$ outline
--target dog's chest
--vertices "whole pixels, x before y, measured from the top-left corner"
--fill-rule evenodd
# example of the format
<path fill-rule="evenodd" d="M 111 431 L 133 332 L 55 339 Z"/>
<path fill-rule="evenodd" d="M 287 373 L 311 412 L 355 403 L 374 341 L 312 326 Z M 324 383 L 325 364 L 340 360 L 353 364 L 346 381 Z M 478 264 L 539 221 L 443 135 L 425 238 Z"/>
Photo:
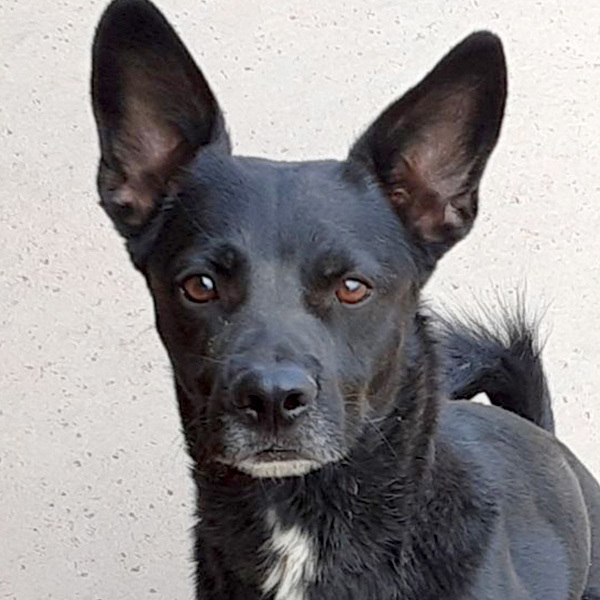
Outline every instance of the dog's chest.
<path fill-rule="evenodd" d="M 266 519 L 270 535 L 264 547 L 267 563 L 266 575 L 262 585 L 262 591 L 268 598 L 271 594 L 274 600 L 308 600 L 307 589 L 310 584 L 315 581 L 317 570 L 317 550 L 315 542 L 299 525 L 283 526 L 274 511 L 269 511 Z"/>

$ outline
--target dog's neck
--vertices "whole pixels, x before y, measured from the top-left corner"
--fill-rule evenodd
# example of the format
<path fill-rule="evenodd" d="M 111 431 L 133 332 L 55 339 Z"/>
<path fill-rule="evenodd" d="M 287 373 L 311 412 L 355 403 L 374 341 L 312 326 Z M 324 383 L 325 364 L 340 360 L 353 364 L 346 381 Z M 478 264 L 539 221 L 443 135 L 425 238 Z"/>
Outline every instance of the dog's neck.
<path fill-rule="evenodd" d="M 383 420 L 368 423 L 364 434 L 347 458 L 304 476 L 279 479 L 255 479 L 223 465 L 194 470 L 198 494 L 197 560 L 200 597 L 237 598 L 256 598 L 305 600 L 307 587 L 322 585 L 331 592 L 344 582 L 332 583 L 342 572 L 381 571 L 380 564 L 391 551 L 398 562 L 392 570 L 396 577 L 406 577 L 406 590 L 424 590 L 429 584 L 418 571 L 418 559 L 424 548 L 431 552 L 430 561 L 444 563 L 446 556 L 434 556 L 438 550 L 429 547 L 435 534 L 431 527 L 465 527 L 465 520 L 460 514 L 452 515 L 454 494 L 464 508 L 468 502 L 468 482 L 446 448 L 436 452 L 435 430 L 438 406 L 436 359 L 424 325 L 417 319 L 413 335 L 407 341 L 405 366 L 401 375 L 397 400 Z M 445 519 L 428 514 L 441 503 L 447 505 Z M 287 572 L 278 561 L 298 566 Z M 448 476 L 453 486 L 459 480 L 459 490 L 449 489 Z M 408 592 L 406 598 L 425 598 Z M 451 585 L 459 584 L 459 575 L 450 575 L 456 579 Z"/>

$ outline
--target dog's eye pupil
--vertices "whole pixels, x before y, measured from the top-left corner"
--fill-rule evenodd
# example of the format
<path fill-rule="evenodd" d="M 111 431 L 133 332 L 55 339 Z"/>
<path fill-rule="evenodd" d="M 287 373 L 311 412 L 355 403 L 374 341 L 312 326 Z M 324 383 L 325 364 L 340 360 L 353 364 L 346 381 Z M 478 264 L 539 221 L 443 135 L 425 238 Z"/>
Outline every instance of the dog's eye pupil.
<path fill-rule="evenodd" d="M 181 287 L 185 296 L 190 300 L 197 303 L 203 303 L 208 302 L 217 298 L 216 286 L 214 280 L 210 277 L 206 275 L 192 275 L 184 280 Z"/>
<path fill-rule="evenodd" d="M 369 286 L 358 279 L 346 278 L 336 290 L 336 295 L 339 301 L 345 304 L 356 304 L 366 299 L 370 292 Z"/>

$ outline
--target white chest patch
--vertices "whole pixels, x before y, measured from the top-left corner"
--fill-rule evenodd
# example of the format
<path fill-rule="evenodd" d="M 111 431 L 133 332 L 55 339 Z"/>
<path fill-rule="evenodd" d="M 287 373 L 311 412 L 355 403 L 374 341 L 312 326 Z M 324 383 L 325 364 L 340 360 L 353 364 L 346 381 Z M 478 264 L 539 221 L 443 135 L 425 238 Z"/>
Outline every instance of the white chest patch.
<path fill-rule="evenodd" d="M 286 528 L 282 527 L 274 512 L 270 511 L 267 515 L 267 523 L 272 533 L 266 547 L 270 562 L 274 558 L 262 587 L 264 594 L 274 593 L 274 600 L 307 600 L 306 590 L 309 583 L 313 582 L 316 576 L 317 556 L 313 541 L 297 526 Z"/>

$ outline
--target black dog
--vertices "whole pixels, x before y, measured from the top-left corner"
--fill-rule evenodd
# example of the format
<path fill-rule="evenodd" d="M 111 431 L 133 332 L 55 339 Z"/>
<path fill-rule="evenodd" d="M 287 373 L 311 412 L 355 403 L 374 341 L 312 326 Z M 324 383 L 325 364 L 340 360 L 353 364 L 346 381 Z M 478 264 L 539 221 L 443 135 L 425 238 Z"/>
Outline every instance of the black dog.
<path fill-rule="evenodd" d="M 146 0 L 118 0 L 109 6 L 98 28 L 94 48 L 93 99 L 102 152 L 98 182 L 103 205 L 125 239 L 134 264 L 144 275 L 154 298 L 158 328 L 172 361 L 179 406 L 198 491 L 197 598 L 281 600 L 600 599 L 600 489 L 582 465 L 549 432 L 508 411 L 467 402 L 443 402 L 443 393 L 468 396 L 486 388 L 493 400 L 550 429 L 552 417 L 540 362 L 526 330 L 518 320 L 508 320 L 506 338 L 478 328 L 445 328 L 445 370 L 440 370 L 431 325 L 419 314 L 419 294 L 439 258 L 469 231 L 477 214 L 479 180 L 499 134 L 506 94 L 505 64 L 500 40 L 488 33 L 473 34 L 450 52 L 421 83 L 388 108 L 355 144 L 345 161 L 286 163 L 232 156 L 222 114 L 201 72 L 162 15 Z"/>

